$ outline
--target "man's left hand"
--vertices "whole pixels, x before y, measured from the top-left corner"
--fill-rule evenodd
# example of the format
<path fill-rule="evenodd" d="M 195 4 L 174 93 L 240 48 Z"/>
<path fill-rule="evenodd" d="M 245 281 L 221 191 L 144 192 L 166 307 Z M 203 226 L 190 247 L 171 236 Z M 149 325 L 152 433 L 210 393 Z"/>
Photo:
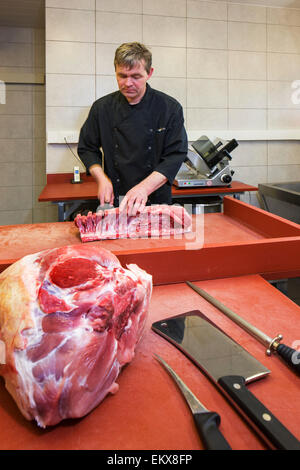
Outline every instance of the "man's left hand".
<path fill-rule="evenodd" d="M 142 212 L 146 205 L 148 197 L 147 191 L 143 185 L 143 183 L 140 183 L 127 192 L 120 205 L 120 211 L 126 210 L 129 216 L 135 216 L 138 212 Z"/>
<path fill-rule="evenodd" d="M 149 195 L 166 183 L 167 179 L 164 175 L 157 171 L 153 171 L 152 173 L 138 184 L 129 190 L 123 199 L 120 205 L 120 211 L 127 210 L 128 215 L 135 216 L 138 212 L 142 212 L 146 205 Z"/>

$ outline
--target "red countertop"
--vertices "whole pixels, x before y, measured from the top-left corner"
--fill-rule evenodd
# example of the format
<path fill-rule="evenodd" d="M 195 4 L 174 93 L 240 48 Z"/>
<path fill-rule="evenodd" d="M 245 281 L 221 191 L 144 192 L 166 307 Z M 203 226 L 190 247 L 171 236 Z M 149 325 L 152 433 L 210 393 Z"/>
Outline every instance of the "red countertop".
<path fill-rule="evenodd" d="M 201 214 L 193 216 L 193 231 L 179 237 L 108 240 L 92 242 L 111 251 L 118 256 L 122 264 L 135 263 L 152 273 L 155 284 L 175 282 L 180 282 L 186 279 L 211 279 L 256 273 L 269 274 L 282 272 L 294 274 L 300 271 L 300 225 L 291 222 L 227 196 L 224 199 L 224 209 L 222 213 Z M 31 224 L 0 227 L 0 271 L 23 256 L 34 252 L 66 245 L 81 243 L 78 229 L 73 222 Z"/>
<path fill-rule="evenodd" d="M 66 421 L 45 430 L 38 428 L 36 424 L 25 420 L 18 410 L 12 398 L 5 389 L 2 378 L 0 382 L 0 449 L 29 449 L 33 450 L 76 449 L 139 450 L 143 449 L 168 450 L 202 449 L 203 445 L 196 431 L 191 414 L 180 392 L 168 374 L 152 355 L 156 352 L 171 365 L 207 408 L 218 412 L 221 416 L 221 430 L 233 449 L 267 449 L 266 445 L 201 371 L 178 350 L 164 339 L 151 330 L 151 325 L 154 321 L 195 309 L 200 310 L 272 371 L 269 376 L 248 385 L 249 390 L 300 440 L 300 403 L 296 398 L 299 394 L 299 378 L 275 356 L 266 357 L 264 346 L 232 322 L 185 284 L 154 286 L 146 329 L 136 351 L 133 361 L 122 370 L 118 378 L 119 390 L 116 394 L 107 396 L 102 403 L 84 418 Z M 284 336 L 284 342 L 290 345 L 299 338 L 299 320 L 300 308 L 257 274 L 233 278 L 196 282 L 203 288 L 272 337 L 281 332 Z"/>
<path fill-rule="evenodd" d="M 63 201 L 97 199 L 97 184 L 91 176 L 81 175 L 82 181 L 84 182 L 77 184 L 71 184 L 72 174 L 54 174 L 47 176 L 47 183 L 40 195 L 38 201 L 43 202 L 50 201 L 54 202 Z M 180 189 L 172 185 L 172 193 L 173 197 L 191 196 L 206 196 L 212 194 L 223 194 L 242 193 L 248 191 L 258 191 L 257 187 L 237 181 L 233 181 L 229 187 L 203 187 L 187 189 L 189 188 Z"/>

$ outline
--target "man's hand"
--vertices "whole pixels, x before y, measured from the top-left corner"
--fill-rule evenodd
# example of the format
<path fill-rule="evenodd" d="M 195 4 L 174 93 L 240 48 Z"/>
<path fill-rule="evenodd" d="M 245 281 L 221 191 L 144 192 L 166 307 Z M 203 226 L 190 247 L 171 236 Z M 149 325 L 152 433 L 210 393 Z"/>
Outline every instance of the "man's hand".
<path fill-rule="evenodd" d="M 107 203 L 111 205 L 113 205 L 114 201 L 114 196 L 113 187 L 111 182 L 109 178 L 105 176 L 99 183 L 98 181 L 98 197 L 101 206 Z"/>
<path fill-rule="evenodd" d="M 158 172 L 154 171 L 146 178 L 127 192 L 120 205 L 120 211 L 126 210 L 129 215 L 135 216 L 138 212 L 140 212 L 144 209 L 149 195 L 163 185 L 168 179 L 162 174 Z"/>
<path fill-rule="evenodd" d="M 148 194 L 146 189 L 143 183 L 139 183 L 139 184 L 135 186 L 130 190 L 127 193 L 123 199 L 120 205 L 120 211 L 126 210 L 129 215 L 135 216 L 138 212 L 142 212 L 145 207 L 148 198 Z"/>
<path fill-rule="evenodd" d="M 112 184 L 110 180 L 103 171 L 100 165 L 92 165 L 89 169 L 90 173 L 95 179 L 97 183 L 98 187 L 98 193 L 97 195 L 101 206 L 107 203 L 113 205 L 114 199 L 114 195 L 113 188 Z"/>

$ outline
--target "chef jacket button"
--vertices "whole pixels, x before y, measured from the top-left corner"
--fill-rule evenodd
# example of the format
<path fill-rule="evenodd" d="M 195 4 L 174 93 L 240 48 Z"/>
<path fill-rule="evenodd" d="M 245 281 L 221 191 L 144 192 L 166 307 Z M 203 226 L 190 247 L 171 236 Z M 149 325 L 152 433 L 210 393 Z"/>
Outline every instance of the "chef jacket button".
<path fill-rule="evenodd" d="M 148 150 L 151 150 L 153 148 L 150 146 L 148 146 Z"/>
<path fill-rule="evenodd" d="M 118 144 L 115 144 L 115 148 L 118 148 Z"/>
<path fill-rule="evenodd" d="M 120 181 L 120 179 L 117 179 L 116 182 L 119 183 Z"/>

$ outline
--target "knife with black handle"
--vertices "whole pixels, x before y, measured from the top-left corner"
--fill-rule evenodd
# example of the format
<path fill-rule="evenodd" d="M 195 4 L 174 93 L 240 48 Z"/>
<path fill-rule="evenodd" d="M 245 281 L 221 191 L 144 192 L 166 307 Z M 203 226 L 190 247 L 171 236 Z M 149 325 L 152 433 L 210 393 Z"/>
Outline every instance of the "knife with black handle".
<path fill-rule="evenodd" d="M 284 344 L 280 343 L 283 337 L 280 333 L 276 337 L 272 338 L 254 326 L 238 315 L 207 292 L 189 281 L 185 282 L 196 292 L 216 307 L 246 331 L 267 347 L 266 354 L 270 356 L 272 352 L 276 353 L 280 356 L 284 363 L 288 365 L 292 370 L 298 374 L 300 374 L 300 352 Z"/>
<path fill-rule="evenodd" d="M 152 329 L 176 346 L 198 365 L 198 366 L 230 399 L 235 408 L 248 418 L 249 424 L 264 437 L 267 445 L 282 450 L 300 450 L 300 442 L 252 393 L 246 386 L 250 382 L 267 376 L 271 372 L 243 348 L 206 317 L 199 310 L 195 310 L 156 322 L 152 324 Z"/>
<path fill-rule="evenodd" d="M 231 450 L 230 446 L 219 429 L 221 419 L 219 414 L 215 412 L 207 410 L 201 402 L 196 397 L 177 374 L 161 357 L 155 354 L 160 363 L 165 367 L 180 389 L 186 400 L 192 412 L 197 429 L 205 447 L 208 450 Z"/>

